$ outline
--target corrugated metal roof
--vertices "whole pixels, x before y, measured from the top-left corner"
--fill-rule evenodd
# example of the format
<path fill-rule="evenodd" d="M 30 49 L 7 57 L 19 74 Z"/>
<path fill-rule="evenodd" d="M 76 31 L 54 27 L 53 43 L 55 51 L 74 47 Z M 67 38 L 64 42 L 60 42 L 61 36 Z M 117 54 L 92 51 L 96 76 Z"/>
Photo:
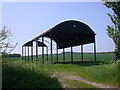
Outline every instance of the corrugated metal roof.
<path fill-rule="evenodd" d="M 80 45 L 84 44 L 93 43 L 95 40 L 95 34 L 93 30 L 87 25 L 85 23 L 73 20 L 68 20 L 70 21 L 66 21 L 59 24 L 43 33 L 33 39 L 32 40 L 32 41 L 41 37 L 47 37 L 51 38 L 57 43 L 57 47 L 60 49 L 62 48 L 66 48 L 68 47 Z"/>

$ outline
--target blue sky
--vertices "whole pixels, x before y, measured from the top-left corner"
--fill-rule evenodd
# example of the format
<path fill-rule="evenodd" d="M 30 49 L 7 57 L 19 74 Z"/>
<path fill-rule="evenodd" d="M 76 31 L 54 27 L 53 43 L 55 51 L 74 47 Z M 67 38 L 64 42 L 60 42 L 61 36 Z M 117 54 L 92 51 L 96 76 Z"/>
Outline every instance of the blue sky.
<path fill-rule="evenodd" d="M 85 23 L 90 26 L 97 35 L 96 34 L 96 38 L 97 52 L 102 52 L 113 51 L 114 49 L 114 44 L 111 38 L 108 37 L 106 30 L 107 25 L 112 25 L 112 23 L 110 19 L 107 14 L 108 13 L 113 13 L 112 10 L 109 9 L 104 6 L 102 2 L 3 2 L 2 5 L 2 25 L 4 26 L 11 27 L 12 35 L 13 35 L 11 38 L 13 42 L 14 43 L 18 43 L 17 47 L 11 52 L 14 53 L 21 53 L 21 46 L 26 42 L 32 39 L 36 36 L 58 24 L 61 22 L 68 20 L 77 20 Z M 84 46 L 84 51 L 87 52 L 93 52 L 93 44 L 89 44 Z M 74 47 L 74 52 L 80 51 L 79 50 L 79 45 L 78 47 Z"/>

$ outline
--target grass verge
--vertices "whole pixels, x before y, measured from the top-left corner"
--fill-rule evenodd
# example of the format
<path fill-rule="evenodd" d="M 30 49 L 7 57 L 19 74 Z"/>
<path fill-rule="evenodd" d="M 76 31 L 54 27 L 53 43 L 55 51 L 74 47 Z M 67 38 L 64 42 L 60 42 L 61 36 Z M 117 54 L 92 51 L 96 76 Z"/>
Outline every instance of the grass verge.
<path fill-rule="evenodd" d="M 51 65 L 51 67 L 49 67 L 49 70 L 53 70 L 59 73 L 63 72 L 65 74 L 69 75 L 73 74 L 71 75 L 76 75 L 87 79 L 87 80 L 99 83 L 102 83 L 107 85 L 111 85 L 117 87 L 120 85 L 119 75 L 119 71 L 118 67 L 120 64 L 118 63 L 114 63 L 110 64 L 97 65 L 89 66 L 83 66 L 79 65 L 67 64 L 61 64 Z"/>
<path fill-rule="evenodd" d="M 48 71 L 48 70 L 43 68 L 42 65 L 40 67 L 38 64 L 34 63 L 35 64 L 31 63 L 18 61 L 13 61 L 15 62 L 7 62 L 3 63 L 2 68 L 2 86 L 3 90 L 5 88 L 60 88 L 62 87 L 60 83 L 57 79 L 58 78 L 52 77 L 51 78 L 52 72 Z"/>

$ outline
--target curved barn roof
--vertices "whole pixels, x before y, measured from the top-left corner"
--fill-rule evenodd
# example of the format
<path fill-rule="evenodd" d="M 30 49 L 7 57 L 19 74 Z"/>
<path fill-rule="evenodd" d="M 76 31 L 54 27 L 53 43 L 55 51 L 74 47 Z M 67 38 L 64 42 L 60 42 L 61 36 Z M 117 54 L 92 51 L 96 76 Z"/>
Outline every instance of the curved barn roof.
<path fill-rule="evenodd" d="M 70 21 L 66 21 L 59 24 L 52 28 L 41 34 L 35 38 L 33 40 L 37 39 L 43 36 L 43 37 L 47 37 L 52 38 L 57 44 L 57 46 L 59 49 L 64 48 L 74 46 L 85 44 L 92 43 L 95 41 L 95 34 L 93 30 L 87 25 L 84 23 L 78 21 L 72 20 L 68 20 Z"/>
<path fill-rule="evenodd" d="M 28 41 L 30 42 L 25 43 L 23 46 L 33 46 L 33 41 Z M 47 46 L 43 43 L 39 41 L 36 42 L 38 42 L 38 46 L 41 47 L 42 46 L 46 47 Z"/>

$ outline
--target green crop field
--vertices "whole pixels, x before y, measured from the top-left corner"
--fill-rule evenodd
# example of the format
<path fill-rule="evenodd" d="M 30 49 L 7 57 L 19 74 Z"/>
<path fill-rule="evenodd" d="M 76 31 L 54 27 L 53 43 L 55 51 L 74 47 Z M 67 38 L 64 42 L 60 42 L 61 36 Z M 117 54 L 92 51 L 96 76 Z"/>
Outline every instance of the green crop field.
<path fill-rule="evenodd" d="M 97 53 L 96 56 L 96 60 L 98 61 L 111 62 L 113 57 L 115 57 L 115 54 L 111 52 L 109 53 Z M 93 61 L 94 59 L 94 54 L 92 53 L 85 53 L 83 54 L 84 56 L 83 55 L 84 61 Z M 76 61 L 81 61 L 81 53 L 73 53 L 73 60 Z M 67 52 L 69 53 L 65 53 L 65 61 L 71 61 L 71 53 Z M 63 62 L 63 54 L 62 53 L 58 55 L 58 60 L 59 62 Z M 56 62 L 57 60 L 57 55 L 55 54 L 53 54 L 53 62 Z M 38 61 L 42 62 L 42 56 L 40 55 L 39 54 Z M 44 60 L 46 63 L 47 59 L 47 57 L 45 54 L 44 56 Z M 50 62 L 50 58 L 51 58 L 49 54 L 48 56 L 48 62 Z M 26 61 L 28 61 L 28 57 L 26 55 Z M 34 55 L 34 61 L 36 61 L 36 57 Z M 32 61 L 31 58 L 32 57 L 29 57 L 29 61 Z M 24 59 L 25 61 L 25 56 Z"/>
<path fill-rule="evenodd" d="M 41 65 L 42 60 L 40 55 L 39 58 L 37 62 L 35 60 L 36 60 L 34 56 L 34 60 L 35 62 L 32 63 L 30 59 L 32 58 L 29 58 L 30 61 L 28 62 L 27 60 L 25 61 L 21 60 L 21 58 L 7 58 L 7 59 L 3 61 L 2 69 L 3 73 L 2 72 L 3 76 L 2 78 L 3 82 L 2 81 L 3 88 L 62 88 L 62 83 L 57 79 L 62 78 L 58 76 L 61 75 L 65 75 L 67 76 L 72 75 L 79 76 L 93 82 L 100 83 L 111 86 L 116 87 L 120 86 L 120 80 L 119 75 L 120 77 L 119 69 L 117 68 L 120 68 L 120 63 L 112 63 L 112 57 L 114 57 L 114 53 L 97 53 L 97 60 L 96 62 L 92 62 L 93 60 L 93 54 L 87 53 L 84 54 L 84 62 L 79 62 L 77 61 L 81 61 L 81 57 L 79 53 L 74 53 L 74 62 L 72 63 L 62 63 L 50 64 L 50 55 L 48 62 L 46 59 L 46 55 L 44 59 L 46 63 L 42 64 Z M 73 80 L 69 80 L 63 79 L 65 80 L 64 83 L 69 85 L 68 88 L 75 88 L 73 87 L 82 88 L 96 88 L 95 86 L 89 85 L 85 83 L 78 81 Z M 67 62 L 71 60 L 70 57 L 70 53 L 66 53 L 65 57 L 65 62 Z M 62 62 L 62 54 L 59 54 L 59 62 Z M 56 62 L 56 55 L 53 55 L 53 62 Z M 58 74 L 54 77 L 52 76 L 57 73 Z"/>

